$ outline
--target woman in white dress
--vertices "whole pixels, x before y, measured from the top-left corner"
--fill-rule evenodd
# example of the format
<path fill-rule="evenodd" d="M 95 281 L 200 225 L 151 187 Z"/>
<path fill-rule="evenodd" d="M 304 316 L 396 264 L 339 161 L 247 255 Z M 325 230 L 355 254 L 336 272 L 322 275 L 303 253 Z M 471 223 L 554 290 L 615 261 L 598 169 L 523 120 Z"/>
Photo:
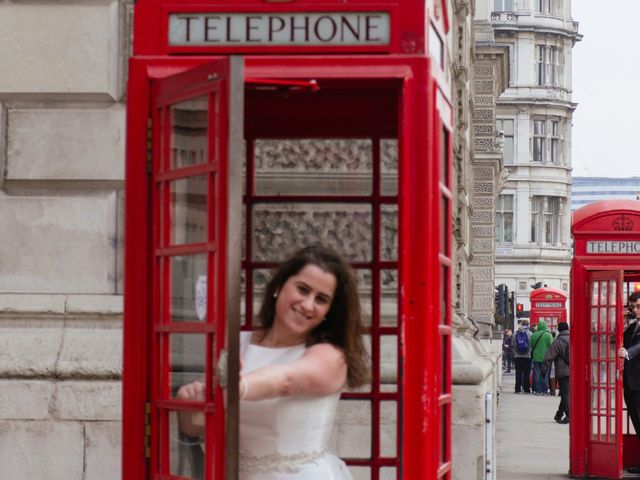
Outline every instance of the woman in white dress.
<path fill-rule="evenodd" d="M 367 357 L 361 335 L 362 326 L 355 274 L 346 261 L 333 250 L 321 246 L 311 246 L 301 250 L 283 264 L 267 285 L 264 300 L 258 316 L 261 329 L 254 332 L 243 332 L 241 336 L 240 419 L 240 480 L 350 480 L 351 476 L 343 462 L 327 450 L 340 393 L 346 386 L 357 387 L 368 381 Z M 201 398 L 203 394 L 200 381 L 181 387 L 178 396 L 187 399 Z"/>

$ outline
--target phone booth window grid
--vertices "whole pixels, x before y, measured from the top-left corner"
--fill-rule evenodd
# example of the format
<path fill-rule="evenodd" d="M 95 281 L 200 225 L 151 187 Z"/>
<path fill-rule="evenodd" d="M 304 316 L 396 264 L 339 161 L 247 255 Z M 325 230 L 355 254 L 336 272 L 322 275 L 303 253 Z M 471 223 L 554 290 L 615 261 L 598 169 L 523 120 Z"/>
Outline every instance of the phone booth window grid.
<path fill-rule="evenodd" d="M 575 246 L 575 253 L 571 270 L 572 298 L 585 300 L 573 302 L 571 316 L 571 385 L 570 472 L 572 476 L 592 476 L 615 479 L 623 478 L 624 468 L 635 464 L 640 456 L 640 442 L 631 423 L 623 398 L 623 363 L 617 353 L 622 344 L 622 333 L 626 326 L 626 308 L 627 298 L 640 278 L 640 264 L 637 254 L 640 250 L 640 201 L 604 201 L 593 203 L 574 212 L 572 230 Z"/>
<path fill-rule="evenodd" d="M 557 327 L 559 322 L 564 322 L 567 320 L 566 305 L 567 294 L 561 290 L 545 287 L 533 290 L 530 294 L 530 301 L 531 305 L 530 316 L 530 325 L 533 327 L 537 325 L 540 320 L 544 320 L 551 332 L 557 332 Z"/>
<path fill-rule="evenodd" d="M 297 248 L 320 241 L 342 251 L 356 271 L 366 331 L 365 342 L 371 358 L 371 383 L 363 388 L 345 393 L 338 410 L 339 427 L 334 429 L 333 446 L 351 467 L 352 471 L 367 478 L 397 478 L 401 436 L 398 429 L 402 406 L 398 385 L 403 383 L 398 361 L 400 325 L 398 311 L 398 151 L 395 97 L 393 89 L 376 88 L 369 90 L 360 82 L 358 86 L 390 107 L 388 119 L 378 131 L 369 126 L 364 128 L 365 119 L 356 114 L 346 123 L 340 117 L 351 114 L 340 107 L 347 97 L 357 113 L 367 110 L 368 101 L 348 82 L 320 82 L 318 91 L 293 89 L 285 93 L 266 88 L 262 82 L 255 88 L 249 84 L 246 93 L 246 177 L 244 203 L 245 239 L 243 268 L 245 287 L 243 328 L 251 329 L 271 269 Z M 267 112 L 271 112 L 269 123 L 258 121 Z M 296 123 L 297 109 L 307 117 Z"/>
<path fill-rule="evenodd" d="M 233 129 L 224 117 L 231 111 L 230 76 L 223 57 L 134 58 L 130 67 L 127 186 L 127 254 L 138 261 L 125 267 L 129 294 L 125 302 L 125 336 L 123 469 L 136 478 L 234 478 L 233 409 L 237 418 L 237 372 L 234 357 L 232 317 L 249 330 L 267 277 L 288 250 L 310 241 L 334 242 L 356 268 L 367 325 L 366 336 L 371 355 L 372 383 L 366 389 L 346 392 L 338 414 L 344 420 L 355 412 L 363 416 L 363 425 L 340 424 L 332 446 L 341 452 L 358 478 L 450 478 L 451 367 L 450 363 L 451 175 L 451 109 L 445 94 L 430 75 L 428 62 L 421 58 L 291 57 L 245 57 L 243 127 Z M 230 133 L 244 130 L 244 155 L 244 173 L 232 173 Z M 194 440 L 181 427 L 181 412 L 199 413 L 206 434 Z M 203 401 L 184 401 L 178 396 L 179 387 L 194 379 L 203 383 Z M 240 203 L 232 203 L 233 190 L 239 188 Z M 223 348 L 230 350 L 227 367 L 223 362 Z M 206 66 L 220 58 L 223 69 Z M 237 267 L 237 289 L 229 278 Z M 243 263 L 234 264 L 234 247 Z M 225 391 L 225 367 L 230 384 Z M 242 235 L 233 240 L 235 227 Z M 359 443 L 343 441 L 350 436 Z"/>

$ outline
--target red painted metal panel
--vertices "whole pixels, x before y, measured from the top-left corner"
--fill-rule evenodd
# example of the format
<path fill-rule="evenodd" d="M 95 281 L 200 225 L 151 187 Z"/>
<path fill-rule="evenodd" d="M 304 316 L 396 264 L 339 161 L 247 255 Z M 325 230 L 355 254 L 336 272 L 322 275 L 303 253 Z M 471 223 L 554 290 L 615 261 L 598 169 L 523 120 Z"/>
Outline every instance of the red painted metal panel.
<path fill-rule="evenodd" d="M 623 416 L 620 379 L 616 379 L 616 412 L 614 421 L 615 437 L 608 443 L 591 440 L 593 425 L 590 414 L 591 402 L 590 392 L 591 374 L 589 367 L 591 342 L 588 280 L 607 274 L 619 284 L 617 312 L 618 318 L 618 329 L 615 334 L 617 346 L 621 344 L 622 308 L 623 302 L 621 286 L 623 281 L 635 281 L 637 277 L 634 272 L 640 269 L 640 259 L 632 250 L 625 252 L 595 248 L 587 249 L 589 242 L 640 242 L 640 202 L 628 200 L 596 202 L 580 209 L 573 213 L 572 230 L 575 254 L 572 261 L 571 280 L 571 296 L 573 300 L 571 311 L 571 356 L 570 369 L 572 421 L 570 425 L 570 475 L 575 476 L 588 476 L 601 475 L 607 478 L 620 478 L 624 459 L 628 458 L 628 453 L 623 451 L 627 443 L 622 440 L 621 428 Z M 596 430 L 603 431 L 599 422 Z M 612 406 L 609 399 L 605 406 Z M 619 363 L 616 372 L 620 373 Z"/>
<path fill-rule="evenodd" d="M 399 93 L 398 132 L 400 157 L 399 194 L 397 199 L 374 192 L 372 199 L 377 213 L 381 205 L 399 202 L 399 263 L 376 259 L 372 262 L 355 263 L 354 267 L 371 269 L 374 277 L 374 296 L 380 293 L 375 277 L 383 269 L 398 268 L 400 277 L 399 308 L 400 326 L 399 393 L 380 392 L 349 394 L 352 399 L 373 399 L 373 418 L 377 419 L 380 400 L 397 401 L 399 422 L 398 459 L 379 457 L 379 443 L 372 446 L 373 460 L 350 459 L 350 465 L 397 466 L 401 478 L 449 478 L 451 470 L 450 431 L 451 391 L 449 285 L 451 245 L 449 240 L 442 245 L 439 239 L 450 236 L 451 137 L 441 133 L 451 124 L 450 110 L 436 111 L 436 95 L 442 97 L 429 75 L 429 61 L 423 57 L 367 56 L 347 57 L 253 57 L 246 60 L 247 76 L 253 78 L 346 79 L 391 81 Z M 140 198 L 142 192 L 145 201 L 129 202 L 127 254 L 146 260 L 142 267 L 128 263 L 125 333 L 125 441 L 129 449 L 123 451 L 123 467 L 126 477 L 143 478 L 146 467 L 141 453 L 144 440 L 144 403 L 149 396 L 151 378 L 147 372 L 149 340 L 155 336 L 199 331 L 197 326 L 171 326 L 168 315 L 168 279 L 164 279 L 164 302 L 159 295 L 151 303 L 150 258 L 190 252 L 194 248 L 213 253 L 213 244 L 170 246 L 166 227 L 171 217 L 162 217 L 163 229 L 157 228 L 155 245 L 159 245 L 160 231 L 164 232 L 161 248 L 149 251 L 152 237 L 147 228 L 151 211 L 145 165 L 146 126 L 148 117 L 149 83 L 152 78 L 170 75 L 212 59 L 204 57 L 177 59 L 140 59 L 132 61 L 130 89 L 130 99 L 128 168 L 134 173 L 127 180 L 128 198 Z M 162 306 L 163 325 L 153 330 L 147 320 L 149 303 Z M 379 326 L 379 313 L 374 305 L 372 332 L 378 335 L 398 334 L 398 328 Z M 252 277 L 246 276 L 246 317 L 252 317 Z M 162 173 L 155 178 L 162 184 L 179 174 Z M 253 192 L 253 176 L 248 170 L 247 191 Z M 159 409 L 174 408 L 169 401 L 160 400 Z M 441 199 L 448 200 L 446 211 L 439 215 Z M 332 201 L 353 202 L 353 197 L 339 196 Z M 209 454 L 208 465 L 223 464 Z M 265 268 L 273 265 L 257 262 L 251 268 Z M 374 358 L 379 355 L 379 345 L 374 341 Z M 209 411 L 218 407 L 189 405 Z M 252 149 L 248 148 L 248 165 L 252 165 Z M 248 220 L 246 234 L 251 239 L 251 226 Z M 315 197 L 304 201 L 323 201 L 327 199 Z M 168 199 L 168 191 L 160 189 L 164 199 Z M 202 329 L 202 334 L 211 332 L 210 326 Z M 276 201 L 263 196 L 260 201 Z M 433 288 L 441 283 L 447 287 Z"/>
<path fill-rule="evenodd" d="M 617 356 L 617 350 L 622 344 L 622 271 L 599 271 L 587 273 L 587 299 L 589 307 L 588 326 L 591 347 L 587 357 L 588 362 L 587 397 L 590 403 L 587 418 L 589 422 L 587 448 L 587 471 L 589 475 L 612 479 L 622 479 L 622 381 L 618 369 L 620 362 Z M 606 351 L 603 351 L 601 340 L 606 340 Z M 615 367 L 615 378 L 611 368 L 610 363 Z M 611 400 L 611 393 L 615 394 L 615 401 Z M 593 312 L 598 312 L 594 323 Z M 614 340 L 614 344 L 610 346 L 610 340 Z"/>
<path fill-rule="evenodd" d="M 134 14 L 134 55 L 201 54 L 229 54 L 320 53 L 384 53 L 421 54 L 427 51 L 427 26 L 432 12 L 427 9 L 424 0 L 352 0 L 347 3 L 340 0 L 301 0 L 294 3 L 286 2 L 265 2 L 261 0 L 220 0 L 213 2 L 202 0 L 194 0 L 179 3 L 174 0 L 138 0 Z M 201 13 L 222 14 L 226 12 L 263 14 L 268 13 L 283 15 L 298 12 L 310 13 L 355 12 L 386 13 L 390 15 L 391 32 L 389 45 L 348 46 L 339 44 L 319 46 L 283 46 L 279 45 L 263 46 L 238 45 L 228 46 L 168 46 L 168 14 L 173 13 L 189 13 Z M 444 20 L 443 29 L 448 30 L 448 12 L 444 1 L 441 11 Z"/>
<path fill-rule="evenodd" d="M 551 331 L 555 331 L 559 322 L 564 322 L 567 320 L 566 303 L 567 298 L 566 293 L 558 289 L 547 287 L 534 289 L 530 294 L 530 299 L 531 307 L 530 320 L 531 326 L 537 325 L 540 318 L 544 319 Z"/>

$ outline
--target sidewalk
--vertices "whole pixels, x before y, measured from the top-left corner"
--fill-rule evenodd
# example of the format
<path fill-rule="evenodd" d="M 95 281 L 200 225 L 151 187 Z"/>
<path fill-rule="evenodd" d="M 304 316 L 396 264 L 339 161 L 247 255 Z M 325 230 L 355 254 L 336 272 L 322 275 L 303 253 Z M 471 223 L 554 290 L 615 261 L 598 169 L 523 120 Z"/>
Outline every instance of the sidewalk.
<path fill-rule="evenodd" d="M 503 384 L 499 402 L 497 417 L 497 473 L 496 480 L 556 480 L 569 478 L 569 425 L 556 423 L 553 418 L 560 400 L 559 396 L 535 396 L 531 394 L 514 394 L 515 377 L 513 372 L 503 374 Z"/>

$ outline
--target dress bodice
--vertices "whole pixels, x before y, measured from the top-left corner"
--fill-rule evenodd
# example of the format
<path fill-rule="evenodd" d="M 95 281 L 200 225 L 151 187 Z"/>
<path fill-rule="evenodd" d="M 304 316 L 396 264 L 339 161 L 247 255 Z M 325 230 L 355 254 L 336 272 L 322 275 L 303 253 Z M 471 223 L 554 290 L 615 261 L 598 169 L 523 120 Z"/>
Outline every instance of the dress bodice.
<path fill-rule="evenodd" d="M 272 467 L 280 472 L 275 478 L 299 478 L 295 476 L 282 476 L 282 472 L 297 472 L 297 466 L 306 463 L 317 466 L 329 462 L 327 472 L 333 470 L 340 473 L 332 476 L 322 476 L 317 478 L 351 479 L 342 462 L 327 453 L 327 449 L 340 396 L 340 392 L 324 396 L 305 396 L 295 395 L 257 401 L 240 401 L 240 449 L 241 473 L 244 466 L 251 470 L 267 471 Z M 251 344 L 251 332 L 242 332 L 241 337 L 241 353 L 243 365 L 241 374 L 245 375 L 260 368 L 291 363 L 302 358 L 308 348 L 304 344 L 282 348 L 270 348 Z M 273 478 L 268 476 L 240 476 L 244 478 Z M 301 478 L 315 478 L 309 470 Z"/>

